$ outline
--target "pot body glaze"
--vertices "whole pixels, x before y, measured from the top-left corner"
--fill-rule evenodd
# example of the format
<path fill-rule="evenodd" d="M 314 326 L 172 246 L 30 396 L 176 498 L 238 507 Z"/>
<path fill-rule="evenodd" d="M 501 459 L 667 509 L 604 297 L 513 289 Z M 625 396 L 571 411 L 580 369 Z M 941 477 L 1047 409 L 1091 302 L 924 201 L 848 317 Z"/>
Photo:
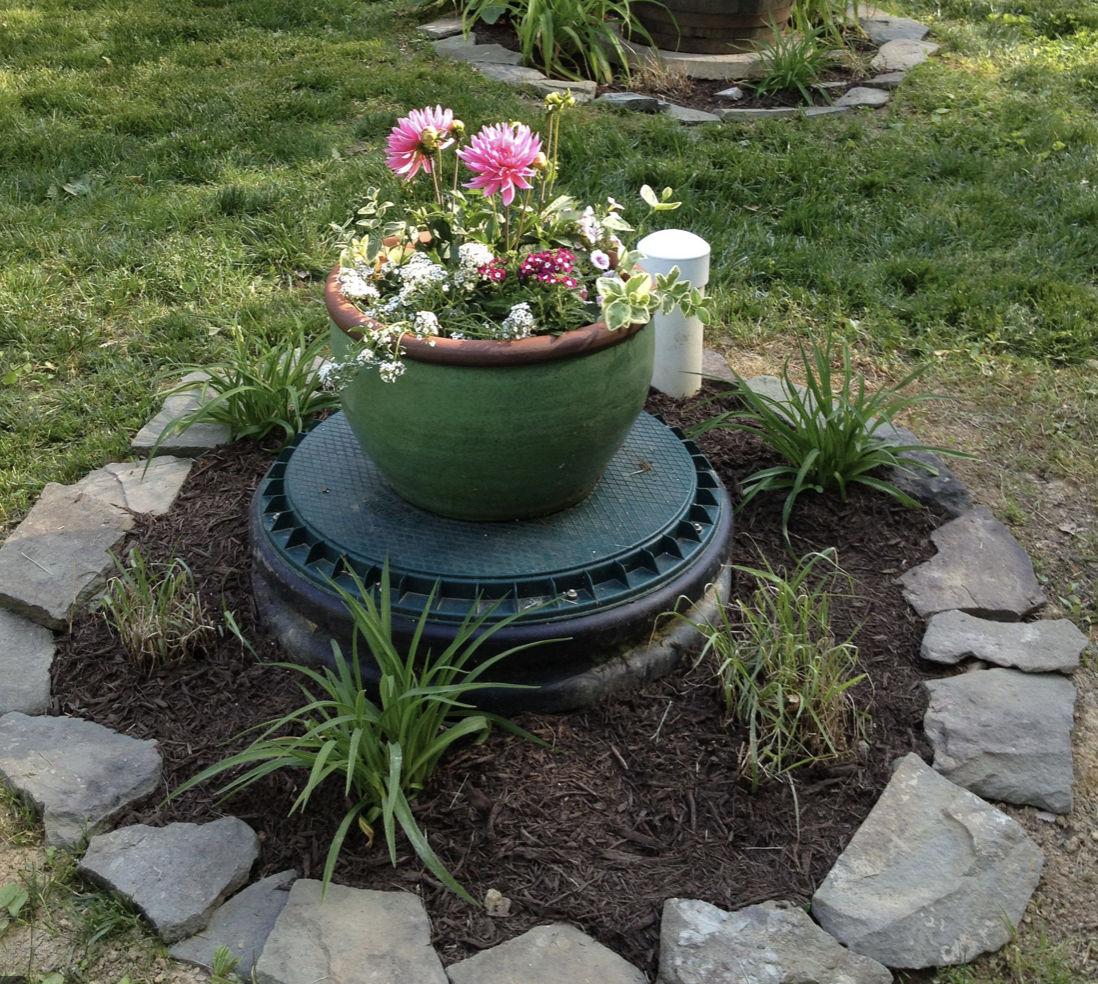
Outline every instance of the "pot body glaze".
<path fill-rule="evenodd" d="M 351 430 L 380 473 L 404 499 L 426 510 L 455 519 L 473 521 L 502 521 L 546 515 L 578 504 L 590 494 L 643 408 L 652 374 L 654 329 L 639 324 L 612 333 L 601 323 L 561 335 L 504 341 L 438 339 L 433 346 L 405 335 L 404 374 L 393 382 L 383 382 L 375 369 L 363 369 L 342 391 L 342 405 Z M 337 269 L 329 279 L 325 294 L 331 321 L 332 357 L 338 362 L 349 361 L 362 347 L 356 336 L 369 320 L 338 293 Z"/>

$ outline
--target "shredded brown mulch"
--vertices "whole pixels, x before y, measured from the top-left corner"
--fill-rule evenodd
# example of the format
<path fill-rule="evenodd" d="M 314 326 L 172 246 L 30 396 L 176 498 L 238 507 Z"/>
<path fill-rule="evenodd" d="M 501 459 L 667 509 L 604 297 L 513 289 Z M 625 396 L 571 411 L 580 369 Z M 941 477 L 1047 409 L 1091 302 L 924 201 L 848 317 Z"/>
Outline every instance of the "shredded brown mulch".
<path fill-rule="evenodd" d="M 411 891 L 423 896 L 443 963 L 450 963 L 551 920 L 569 920 L 649 973 L 656 968 L 660 909 L 669 897 L 699 898 L 730 909 L 774 898 L 806 902 L 886 786 L 894 758 L 913 749 L 928 757 L 921 729 L 926 672 L 917 658 L 922 625 L 906 605 L 893 576 L 931 556 L 930 534 L 942 517 L 904 508 L 881 494 L 854 490 L 848 502 L 807 493 L 798 503 L 790 530 L 797 554 L 836 546 L 841 566 L 855 579 L 855 598 L 837 602 L 832 628 L 839 639 L 855 631 L 864 683 L 856 698 L 872 715 L 866 738 L 849 761 L 806 767 L 753 792 L 735 774 L 743 733 L 723 723 L 711 664 L 687 665 L 663 680 L 567 715 L 523 715 L 517 722 L 552 744 L 550 751 L 497 729 L 485 744 L 463 747 L 444 763 L 414 808 L 438 855 L 478 900 L 492 887 L 513 901 L 510 916 L 494 917 L 461 901 L 430 877 L 402 839 L 395 869 L 380 836 L 372 849 L 353 831 L 336 866 L 335 881 L 353 886 Z M 302 700 L 295 671 L 265 666 L 227 631 L 201 658 L 148 677 L 124 657 L 111 631 L 96 614 L 77 617 L 54 663 L 53 713 L 84 717 L 137 737 L 157 739 L 164 756 L 164 795 L 203 768 L 248 744 L 241 731 L 294 709 Z M 209 612 L 232 611 L 261 661 L 283 659 L 279 646 L 257 622 L 250 586 L 247 520 L 250 498 L 273 456 L 241 443 L 202 460 L 167 516 L 140 518 L 129 542 L 154 561 L 180 555 L 193 568 Z M 264 843 L 256 876 L 294 867 L 305 877 L 320 877 L 329 841 L 346 808 L 338 782 L 321 790 L 304 813 L 287 815 L 303 777 L 285 772 L 268 778 L 220 807 L 209 785 L 163 805 L 150 801 L 128 812 L 121 823 L 207 822 L 229 812 L 254 826 Z M 750 566 L 787 564 L 779 527 L 780 501 L 760 497 L 738 517 L 732 562 Z M 749 437 L 725 430 L 699 441 L 735 497 L 738 478 L 772 461 Z M 652 396 L 648 407 L 674 423 L 702 420 L 716 409 Z M 746 598 L 754 587 L 751 577 L 737 575 L 733 593 Z"/>

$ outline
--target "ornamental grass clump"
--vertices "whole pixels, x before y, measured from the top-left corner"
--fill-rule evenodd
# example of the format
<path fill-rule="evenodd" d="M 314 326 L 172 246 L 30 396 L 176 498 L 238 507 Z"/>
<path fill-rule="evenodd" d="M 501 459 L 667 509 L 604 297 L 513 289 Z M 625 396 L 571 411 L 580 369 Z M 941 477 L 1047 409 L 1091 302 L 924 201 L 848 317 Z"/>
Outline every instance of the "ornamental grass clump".
<path fill-rule="evenodd" d="M 173 557 L 166 565 L 149 564 L 138 547 L 133 547 L 126 562 L 113 558 L 118 573 L 109 580 L 100 604 L 103 617 L 116 632 L 128 658 L 151 674 L 162 667 L 187 660 L 216 640 L 216 626 L 207 615 L 196 589 L 192 571 L 181 558 Z"/>
<path fill-rule="evenodd" d="M 347 808 L 329 847 L 322 879 L 325 892 L 343 843 L 355 825 L 372 845 L 379 822 L 394 866 L 397 862 L 397 825 L 429 871 L 464 900 L 476 904 L 439 859 L 413 815 L 412 804 L 450 748 L 463 739 L 484 742 L 494 724 L 534 741 L 541 741 L 503 717 L 479 710 L 466 699 L 477 691 L 492 688 L 525 689 L 520 685 L 485 682 L 484 675 L 497 663 L 529 645 L 515 647 L 478 663 L 475 658 L 483 642 L 515 620 L 517 614 L 488 625 L 495 607 L 477 617 L 467 616 L 449 645 L 438 655 L 422 652 L 420 643 L 435 594 L 431 591 L 406 652 L 400 652 L 393 640 L 389 573 L 385 565 L 377 601 L 351 571 L 355 594 L 333 583 L 355 624 L 350 659 L 333 640 L 334 666 L 317 670 L 296 664 L 273 664 L 300 673 L 306 704 L 286 715 L 256 727 L 262 733 L 247 749 L 208 768 L 179 787 L 170 798 L 212 778 L 247 766 L 217 791 L 225 799 L 281 768 L 302 769 L 302 787 L 289 812 L 304 810 L 321 783 L 340 783 Z M 364 647 L 380 669 L 377 701 L 368 696 L 359 658 Z"/>
<path fill-rule="evenodd" d="M 167 392 L 167 396 L 200 392 L 200 406 L 172 420 L 158 438 L 153 453 L 166 440 L 199 423 L 210 423 L 225 426 L 230 441 L 246 438 L 263 441 L 275 436 L 285 444 L 301 431 L 316 413 L 339 406 L 339 395 L 326 389 L 318 365 L 325 350 L 325 341 L 321 339 L 308 343 L 303 327 L 275 344 L 258 342 L 239 329 L 232 330 L 229 351 L 222 360 L 210 366 L 188 365 L 174 372 L 178 375 L 203 372 L 206 378 L 201 382 L 185 379 Z"/>
<path fill-rule="evenodd" d="M 727 720 L 746 728 L 747 736 L 739 752 L 738 771 L 750 781 L 753 791 L 764 779 L 776 777 L 800 765 L 843 757 L 849 753 L 853 741 L 862 731 L 867 714 L 856 708 L 849 691 L 866 677 L 857 673 L 858 651 L 851 638 L 838 642 L 830 625 L 836 582 L 843 583 L 847 596 L 851 587 L 850 578 L 839 568 L 834 550 L 807 555 L 791 572 L 736 566 L 733 570 L 755 579 L 758 585 L 748 601 L 737 600 L 716 625 L 706 622 L 697 626 L 706 639 L 700 658 L 714 658 Z"/>
<path fill-rule="evenodd" d="M 648 321 L 657 310 L 667 313 L 676 305 L 708 322 L 709 312 L 702 294 L 680 278 L 678 269 L 651 277 L 641 269 L 642 254 L 630 250 L 623 238 L 634 232 L 617 201 L 584 205 L 557 190 L 562 112 L 575 101 L 571 94 L 555 93 L 546 98 L 547 123 L 545 139 L 521 121 L 489 124 L 471 136 L 450 109 L 426 107 L 398 120 L 387 141 L 387 164 L 404 181 L 409 200 L 399 206 L 372 188 L 355 224 L 360 232 L 344 245 L 338 277 L 338 291 L 370 320 L 362 329 L 362 348 L 351 360 L 325 370 L 325 379 L 340 386 L 366 367 L 378 371 L 383 381 L 395 381 L 403 372 L 401 340 L 405 334 L 434 344 L 437 338 L 513 341 L 536 335 L 559 334 L 604 320 L 610 330 Z M 678 208 L 669 188 L 660 195 L 645 185 L 640 194 L 652 213 Z"/>
<path fill-rule="evenodd" d="M 690 430 L 692 438 L 715 428 L 744 430 L 788 462 L 758 471 L 742 479 L 741 509 L 762 492 L 787 490 L 782 515 L 783 535 L 789 545 L 788 519 L 801 492 L 837 492 L 845 502 L 850 486 L 858 483 L 885 493 L 907 506 L 918 507 L 918 503 L 895 485 L 872 473 L 880 468 L 898 466 L 938 474 L 935 466 L 910 454 L 929 451 L 953 457 L 973 457 L 944 447 L 902 443 L 894 438 L 893 417 L 915 404 L 944 397 L 922 393 L 901 395 L 901 391 L 920 377 L 923 369 L 916 369 L 895 384 L 870 393 L 863 375 L 852 368 L 849 347 L 842 343 L 842 369 L 837 378 L 831 367 L 835 350 L 830 336 L 822 347 L 810 336 L 810 356 L 798 342 L 806 386 L 800 387 L 791 379 L 787 358 L 781 376 L 781 398 L 755 391 L 735 372 L 737 387 L 733 393 L 745 407 L 719 414 Z"/>

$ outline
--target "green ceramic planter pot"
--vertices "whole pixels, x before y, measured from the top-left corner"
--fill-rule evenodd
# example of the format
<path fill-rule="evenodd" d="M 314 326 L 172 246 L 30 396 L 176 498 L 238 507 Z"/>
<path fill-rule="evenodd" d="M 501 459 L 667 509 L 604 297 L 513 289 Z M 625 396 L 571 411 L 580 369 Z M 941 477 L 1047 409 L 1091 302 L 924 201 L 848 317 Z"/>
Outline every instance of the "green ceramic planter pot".
<path fill-rule="evenodd" d="M 643 407 L 651 378 L 655 330 L 642 324 L 612 332 L 601 322 L 563 335 L 508 341 L 438 339 L 433 346 L 405 335 L 404 350 L 405 373 L 393 383 L 382 382 L 376 371 L 361 371 L 342 393 L 342 406 L 353 433 L 382 475 L 402 497 L 420 507 L 451 518 L 476 521 L 523 519 L 544 515 L 575 505 L 590 494 Z M 359 349 L 360 330 L 369 320 L 339 293 L 335 270 L 328 281 L 324 295 L 331 319 L 333 358 L 345 362 Z"/>

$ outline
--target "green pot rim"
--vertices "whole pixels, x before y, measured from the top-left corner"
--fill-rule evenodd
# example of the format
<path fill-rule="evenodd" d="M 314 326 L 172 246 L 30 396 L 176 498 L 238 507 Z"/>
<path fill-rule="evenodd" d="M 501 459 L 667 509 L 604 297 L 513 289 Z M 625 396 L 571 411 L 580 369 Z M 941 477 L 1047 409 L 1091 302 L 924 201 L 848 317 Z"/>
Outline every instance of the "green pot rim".
<path fill-rule="evenodd" d="M 543 335 L 511 340 L 437 338 L 429 342 L 405 333 L 401 339 L 402 357 L 419 362 L 461 366 L 514 366 L 546 363 L 580 356 L 619 344 L 641 331 L 648 322 L 635 323 L 617 330 L 610 330 L 602 321 L 558 335 Z M 338 280 L 340 268 L 337 264 L 326 281 L 324 293 L 326 307 L 333 324 L 351 338 L 359 342 L 363 337 L 362 328 L 381 327 L 341 294 Z"/>

